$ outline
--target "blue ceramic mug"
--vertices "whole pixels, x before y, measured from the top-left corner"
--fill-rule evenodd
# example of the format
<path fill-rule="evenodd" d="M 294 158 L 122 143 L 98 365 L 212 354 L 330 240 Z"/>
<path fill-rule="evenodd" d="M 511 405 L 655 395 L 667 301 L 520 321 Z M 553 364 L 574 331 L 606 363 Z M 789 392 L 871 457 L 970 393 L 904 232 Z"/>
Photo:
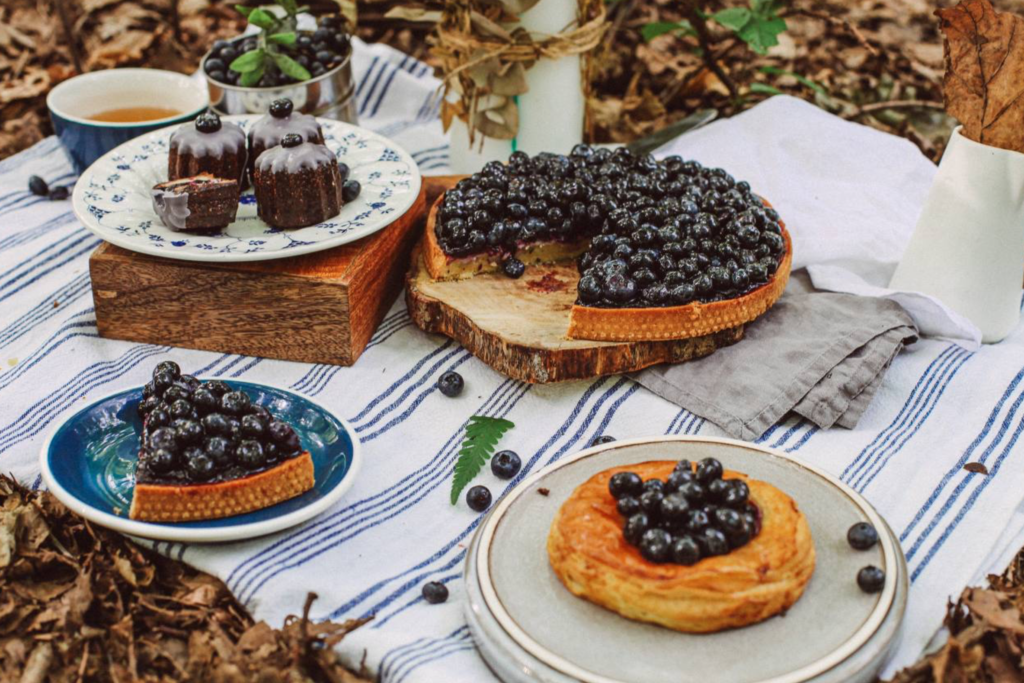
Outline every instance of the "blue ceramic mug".
<path fill-rule="evenodd" d="M 132 138 L 169 125 L 192 120 L 208 107 L 208 93 L 204 82 L 176 72 L 137 68 L 119 68 L 82 74 L 61 83 L 51 90 L 47 98 L 47 104 L 55 131 L 70 159 L 75 171 L 79 174 L 104 154 Z M 115 122 L 97 121 L 90 118 L 106 111 L 130 107 L 156 107 L 180 112 L 165 118 L 140 122 Z"/>

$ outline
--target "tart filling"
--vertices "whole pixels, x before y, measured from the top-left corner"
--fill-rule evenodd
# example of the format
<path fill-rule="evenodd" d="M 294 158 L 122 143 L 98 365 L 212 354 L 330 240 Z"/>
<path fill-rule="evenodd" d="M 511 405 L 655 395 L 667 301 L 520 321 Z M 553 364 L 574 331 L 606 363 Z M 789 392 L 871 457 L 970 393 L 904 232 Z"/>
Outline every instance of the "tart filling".
<path fill-rule="evenodd" d="M 131 518 L 164 521 L 179 521 L 223 517 L 266 507 L 301 494 L 313 486 L 313 469 L 311 457 L 290 425 L 272 416 L 264 407 L 253 404 L 249 396 L 218 380 L 202 382 L 191 376 L 181 374 L 178 365 L 168 361 L 157 366 L 149 383 L 145 386 L 139 412 L 143 420 L 139 457 L 135 472 L 136 486 L 130 514 Z"/>

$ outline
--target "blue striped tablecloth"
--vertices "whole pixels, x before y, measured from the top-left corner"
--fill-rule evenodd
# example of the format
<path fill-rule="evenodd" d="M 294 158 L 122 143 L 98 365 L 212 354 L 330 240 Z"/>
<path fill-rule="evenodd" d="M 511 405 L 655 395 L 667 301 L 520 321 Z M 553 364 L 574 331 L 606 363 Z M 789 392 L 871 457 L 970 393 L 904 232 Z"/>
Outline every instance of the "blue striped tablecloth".
<path fill-rule="evenodd" d="M 98 336 L 86 260 L 99 241 L 74 218 L 69 202 L 50 202 L 27 193 L 27 176 L 38 173 L 53 185 L 75 179 L 54 137 L 0 163 L 0 468 L 38 486 L 37 452 L 46 433 L 84 401 L 119 388 L 143 383 L 157 362 L 174 358 L 190 373 L 271 383 L 310 394 L 353 423 L 365 446 L 365 467 L 344 501 L 313 522 L 274 537 L 217 547 L 159 543 L 156 549 L 220 576 L 257 617 L 275 623 L 300 610 L 307 590 L 320 593 L 312 615 L 333 620 L 374 614 L 376 619 L 344 640 L 341 651 L 355 664 L 364 656 L 384 682 L 442 681 L 474 683 L 493 679 L 476 654 L 462 615 L 462 570 L 466 546 L 481 517 L 463 505 L 453 508 L 448 501 L 451 469 L 469 415 L 506 416 L 518 425 L 502 442 L 522 455 L 525 475 L 582 447 L 602 432 L 621 438 L 657 434 L 721 434 L 713 425 L 648 393 L 627 378 L 613 377 L 558 386 L 530 386 L 498 375 L 453 342 L 417 331 L 400 301 L 387 316 L 354 368 L 302 364 L 105 340 Z M 904 639 L 896 664 L 912 662 L 941 623 L 947 597 L 1006 560 L 1014 546 L 1022 543 L 1024 450 L 1017 442 L 1024 428 L 1024 334 L 1019 330 L 1003 343 L 971 352 L 953 343 L 925 340 L 898 357 L 858 429 L 822 431 L 801 420 L 788 419 L 763 436 L 762 443 L 796 454 L 838 475 L 872 501 L 887 518 L 903 543 L 913 581 Z M 412 152 L 424 172 L 442 172 L 448 161 L 434 94 L 437 83 L 423 64 L 383 46 L 357 46 L 358 108 L 364 126 L 392 137 Z M 446 398 L 434 388 L 438 375 L 454 368 L 466 377 L 466 391 L 456 400 Z M 431 579 L 447 583 L 452 593 L 448 603 L 431 607 L 420 598 L 420 586 Z M 510 487 L 487 472 L 479 480 L 499 495 Z M 966 462 L 984 462 L 989 476 L 964 471 Z"/>

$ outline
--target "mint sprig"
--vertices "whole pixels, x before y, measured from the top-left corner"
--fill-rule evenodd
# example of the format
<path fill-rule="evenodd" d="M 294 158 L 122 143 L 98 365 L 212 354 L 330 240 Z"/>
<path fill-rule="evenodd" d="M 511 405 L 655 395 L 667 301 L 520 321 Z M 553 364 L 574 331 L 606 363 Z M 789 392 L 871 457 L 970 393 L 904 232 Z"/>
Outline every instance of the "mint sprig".
<path fill-rule="evenodd" d="M 469 420 L 456 464 L 454 469 L 451 494 L 451 504 L 456 505 L 463 490 L 477 475 L 493 454 L 498 443 L 504 434 L 515 426 L 513 422 L 500 418 L 474 415 Z"/>

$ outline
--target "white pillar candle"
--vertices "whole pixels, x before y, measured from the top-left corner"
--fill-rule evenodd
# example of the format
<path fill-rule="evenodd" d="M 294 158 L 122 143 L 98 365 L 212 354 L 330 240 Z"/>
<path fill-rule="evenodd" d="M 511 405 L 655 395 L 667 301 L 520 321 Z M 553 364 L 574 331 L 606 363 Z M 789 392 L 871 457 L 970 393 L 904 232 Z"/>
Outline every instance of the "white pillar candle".
<path fill-rule="evenodd" d="M 486 137 L 479 131 L 475 131 L 472 146 L 470 145 L 468 125 L 456 116 L 453 120 L 449 129 L 450 139 L 450 151 L 449 156 L 451 173 L 462 175 L 478 172 L 488 162 L 494 160 L 505 162 L 513 151 L 512 141 Z"/>
<path fill-rule="evenodd" d="M 514 147 L 532 155 L 542 152 L 567 153 L 577 144 L 582 141 L 585 111 L 580 55 L 572 55 L 555 59 L 541 58 L 526 74 L 528 92 L 518 97 L 520 127 Z M 521 15 L 521 24 L 538 41 L 574 27 L 578 14 L 578 0 L 540 0 L 535 6 Z"/>

